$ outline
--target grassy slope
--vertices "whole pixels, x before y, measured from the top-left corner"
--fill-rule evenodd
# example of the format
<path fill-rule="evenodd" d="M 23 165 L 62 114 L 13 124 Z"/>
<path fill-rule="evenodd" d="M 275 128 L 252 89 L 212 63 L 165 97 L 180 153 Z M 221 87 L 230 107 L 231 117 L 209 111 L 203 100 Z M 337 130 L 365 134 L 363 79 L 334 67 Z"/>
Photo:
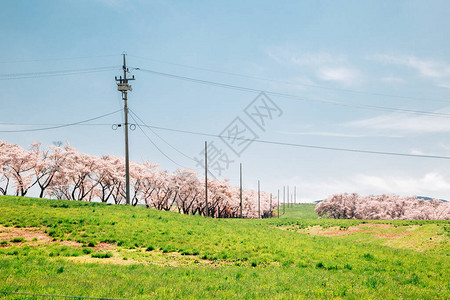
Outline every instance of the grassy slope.
<path fill-rule="evenodd" d="M 47 233 L 54 241 L 33 246 L 36 241 L 28 240 L 16 243 L 9 242 L 0 248 L 0 290 L 102 297 L 133 298 L 147 299 L 151 297 L 170 298 L 320 298 L 430 298 L 445 299 L 450 297 L 449 282 L 449 221 L 392 221 L 393 226 L 372 233 L 369 224 L 386 222 L 367 222 L 355 220 L 318 220 L 311 205 L 299 205 L 288 209 L 283 217 L 265 220 L 207 219 L 202 217 L 150 210 L 140 207 L 128 207 L 89 203 L 7 197 L 0 197 L 0 225 L 17 230 L 24 227 L 36 227 Z M 306 234 L 311 227 L 327 234 L 326 230 L 343 230 L 361 223 L 367 223 L 360 233 L 325 236 Z M 112 258 L 92 258 L 89 251 L 113 254 Z M 115 244 L 102 250 L 102 243 Z"/>

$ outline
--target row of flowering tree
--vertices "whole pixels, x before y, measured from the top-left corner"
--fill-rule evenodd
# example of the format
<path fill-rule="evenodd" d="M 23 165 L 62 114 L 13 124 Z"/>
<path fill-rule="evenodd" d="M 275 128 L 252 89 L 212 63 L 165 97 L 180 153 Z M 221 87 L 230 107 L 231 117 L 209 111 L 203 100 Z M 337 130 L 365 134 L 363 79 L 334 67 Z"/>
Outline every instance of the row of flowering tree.
<path fill-rule="evenodd" d="M 319 216 L 338 219 L 369 219 L 392 220 L 396 219 L 411 220 L 446 220 L 450 219 L 450 202 L 444 202 L 440 200 L 425 200 L 414 197 L 401 197 L 397 195 L 363 196 L 356 194 L 348 194 L 336 194 L 319 203 L 315 209 Z"/>
<path fill-rule="evenodd" d="M 124 158 L 108 155 L 100 157 L 81 153 L 74 148 L 68 145 L 64 147 L 52 146 L 43 149 L 39 143 L 34 143 L 28 150 L 16 145 L 0 141 L 0 193 L 6 195 L 11 190 L 16 196 L 25 196 L 32 188 L 39 191 L 39 197 L 84 201 L 97 201 L 121 204 L 125 202 L 125 175 Z M 178 170 L 173 173 L 158 169 L 157 165 L 146 161 L 142 163 L 130 162 L 130 175 L 131 201 L 132 205 L 142 204 L 160 210 L 178 210 L 180 213 L 206 215 L 206 208 L 204 182 L 200 179 L 195 171 L 187 169 Z M 215 179 L 208 181 L 208 215 L 215 217 L 240 217 L 240 199 L 239 188 L 231 185 L 225 180 Z M 272 215 L 275 199 L 271 200 L 270 195 L 264 192 L 261 193 L 259 210 L 257 192 L 250 190 L 244 190 L 243 195 L 242 215 L 246 218 L 257 218 Z"/>

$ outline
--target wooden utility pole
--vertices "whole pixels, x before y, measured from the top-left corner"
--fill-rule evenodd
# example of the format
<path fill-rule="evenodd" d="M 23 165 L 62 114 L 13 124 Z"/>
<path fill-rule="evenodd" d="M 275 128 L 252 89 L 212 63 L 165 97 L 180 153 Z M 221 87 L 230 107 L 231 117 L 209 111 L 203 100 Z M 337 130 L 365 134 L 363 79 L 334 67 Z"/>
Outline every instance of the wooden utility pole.
<path fill-rule="evenodd" d="M 298 204 L 296 202 L 296 186 L 294 186 L 294 204 Z"/>
<path fill-rule="evenodd" d="M 260 180 L 258 180 L 258 218 L 261 218 L 260 203 Z"/>
<path fill-rule="evenodd" d="M 288 208 L 290 208 L 290 199 L 289 186 L 287 186 L 287 200 Z"/>
<path fill-rule="evenodd" d="M 118 89 L 122 94 L 122 100 L 124 100 L 124 115 L 125 125 L 124 123 L 125 131 L 125 162 L 126 200 L 126 204 L 129 205 L 131 204 L 130 197 L 130 185 L 129 162 L 129 155 L 128 132 L 128 117 L 127 94 L 128 91 L 132 91 L 132 87 L 127 82 L 134 79 L 134 74 L 131 78 L 127 78 L 127 74 L 129 71 L 126 65 L 126 54 L 123 54 L 123 79 L 121 75 L 118 80 L 117 76 L 114 78 L 117 82 Z"/>
<path fill-rule="evenodd" d="M 243 204 L 242 193 L 242 163 L 240 163 L 240 218 L 244 217 L 243 216 L 242 208 Z"/>
<path fill-rule="evenodd" d="M 278 212 L 277 214 L 279 219 L 280 215 L 280 190 L 278 189 L 277 197 L 278 203 Z"/>
<path fill-rule="evenodd" d="M 205 140 L 205 206 L 206 212 L 205 214 L 208 218 L 209 214 L 208 199 L 208 179 L 207 175 L 208 169 L 207 171 L 208 166 L 207 161 L 207 143 Z"/>
<path fill-rule="evenodd" d="M 272 208 L 272 192 L 270 195 L 270 211 L 269 209 L 270 214 L 270 218 L 272 218 L 273 213 L 271 212 L 273 211 Z"/>

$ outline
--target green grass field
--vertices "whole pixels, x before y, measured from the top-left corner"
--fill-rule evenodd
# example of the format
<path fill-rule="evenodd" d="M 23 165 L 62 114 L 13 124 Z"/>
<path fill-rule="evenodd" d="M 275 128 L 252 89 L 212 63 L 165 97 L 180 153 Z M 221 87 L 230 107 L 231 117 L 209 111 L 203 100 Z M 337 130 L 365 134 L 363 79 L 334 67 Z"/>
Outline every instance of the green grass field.
<path fill-rule="evenodd" d="M 450 299 L 450 245 L 450 221 L 375 221 L 318 219 L 313 205 L 296 205 L 279 218 L 259 220 L 215 219 L 151 210 L 144 207 L 129 207 L 92 203 L 23 198 L 5 196 L 0 198 L 0 291 L 130 299 L 242 298 L 247 299 L 259 298 L 282 299 L 302 298 L 397 299 Z M 28 296 L 13 294 L 0 294 L 5 299 L 33 299 Z"/>

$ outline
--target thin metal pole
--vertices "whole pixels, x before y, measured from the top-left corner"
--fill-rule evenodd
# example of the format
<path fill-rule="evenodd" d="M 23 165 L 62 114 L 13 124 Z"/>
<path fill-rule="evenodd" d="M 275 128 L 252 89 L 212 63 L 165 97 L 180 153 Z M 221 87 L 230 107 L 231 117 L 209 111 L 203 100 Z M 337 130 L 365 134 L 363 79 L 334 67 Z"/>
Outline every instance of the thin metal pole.
<path fill-rule="evenodd" d="M 243 216 L 242 205 L 243 207 L 242 191 L 242 163 L 240 163 L 240 218 L 244 217 Z"/>
<path fill-rule="evenodd" d="M 258 218 L 261 218 L 260 203 L 260 182 L 258 179 Z"/>
<path fill-rule="evenodd" d="M 283 186 L 283 214 L 285 214 L 286 198 L 286 188 L 287 187 Z"/>
<path fill-rule="evenodd" d="M 280 217 L 280 190 L 278 189 L 277 197 L 278 203 L 278 212 L 277 214 L 279 219 Z"/>
<path fill-rule="evenodd" d="M 207 161 L 207 143 L 205 140 L 205 204 L 206 214 L 207 218 L 209 216 L 208 199 L 208 183 L 207 170 L 208 166 Z"/>

